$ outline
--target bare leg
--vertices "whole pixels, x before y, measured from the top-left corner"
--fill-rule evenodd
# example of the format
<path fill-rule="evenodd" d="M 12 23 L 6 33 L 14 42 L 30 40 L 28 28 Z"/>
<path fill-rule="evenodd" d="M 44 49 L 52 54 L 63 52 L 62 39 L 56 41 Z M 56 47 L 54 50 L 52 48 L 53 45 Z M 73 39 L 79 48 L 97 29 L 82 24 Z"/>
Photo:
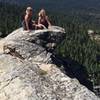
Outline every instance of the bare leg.
<path fill-rule="evenodd" d="M 40 29 L 47 29 L 44 25 L 40 24 L 39 24 L 36 26 Z"/>

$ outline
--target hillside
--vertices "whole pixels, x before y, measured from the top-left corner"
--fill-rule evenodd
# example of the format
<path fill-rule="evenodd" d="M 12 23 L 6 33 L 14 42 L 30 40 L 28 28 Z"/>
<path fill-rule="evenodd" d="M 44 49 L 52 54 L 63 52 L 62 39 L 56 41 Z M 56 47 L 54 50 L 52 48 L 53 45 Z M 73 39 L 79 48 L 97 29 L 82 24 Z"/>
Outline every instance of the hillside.
<path fill-rule="evenodd" d="M 85 10 L 85 11 L 81 9 L 80 10 L 76 10 L 76 12 L 73 10 L 69 10 L 68 9 L 69 13 L 65 11 L 63 12 L 59 10 L 56 11 L 60 11 L 59 12 L 48 10 L 47 9 L 47 13 L 50 18 L 52 24 L 64 27 L 66 31 L 66 37 L 57 47 L 55 51 L 55 53 L 57 53 L 66 60 L 67 60 L 68 65 L 73 71 L 77 71 L 77 68 L 80 72 L 81 68 L 85 69 L 85 75 L 86 75 L 88 80 L 90 80 L 93 84 L 95 86 L 100 85 L 100 60 L 98 60 L 98 56 L 100 55 L 100 45 L 95 42 L 97 41 L 92 41 L 89 37 L 87 33 L 88 29 L 92 29 L 93 30 L 97 33 L 100 34 L 100 18 L 99 11 L 98 9 L 94 10 L 93 11 L 94 7 L 92 10 Z M 4 37 L 11 33 L 14 29 L 15 30 L 21 26 L 21 16 L 22 14 L 25 10 L 27 5 L 25 6 L 19 6 L 15 4 L 9 4 L 10 2 L 5 4 L 4 3 L 0 3 L 0 32 L 2 33 L 1 37 Z M 40 8 L 41 3 L 40 6 L 37 0 L 37 4 L 39 7 L 39 9 L 34 9 L 34 14 L 33 19 L 36 20 L 37 20 L 37 16 Z M 79 74 L 77 75 L 77 73 L 73 73 L 76 75 L 74 76 L 80 76 Z M 56 4 L 55 0 L 53 3 L 55 5 Z M 92 11 L 92 13 L 88 13 L 91 11 Z M 49 0 L 48 3 L 51 2 Z M 51 8 L 55 10 L 53 7 Z M 91 85 L 88 86 L 92 86 L 92 83 Z M 65 63 L 67 62 L 65 61 L 64 61 Z M 47 1 L 46 2 L 44 3 L 47 3 Z M 78 80 L 81 81 L 83 80 Z M 56 2 L 58 3 L 60 2 Z M 76 77 L 78 78 L 80 77 Z M 82 81 L 81 83 L 83 83 Z M 85 83 L 84 85 L 86 85 Z M 55 2 L 55 4 L 54 3 Z"/>
<path fill-rule="evenodd" d="M 21 26 L 21 18 L 23 14 L 25 11 L 26 6 L 31 5 L 34 9 L 34 20 L 37 20 L 39 10 L 42 8 L 48 9 L 46 10 L 48 15 L 49 15 L 51 20 L 53 20 L 52 23 L 54 24 L 58 24 L 59 23 L 54 23 L 58 21 L 54 20 L 53 16 L 57 17 L 56 16 L 60 17 L 63 21 L 63 23 L 67 22 L 70 23 L 74 23 L 76 24 L 77 23 L 81 25 L 79 26 L 83 25 L 87 27 L 88 28 L 98 31 L 100 30 L 99 28 L 100 24 L 100 20 L 99 7 L 98 9 L 94 7 L 94 8 L 89 6 L 90 8 L 85 7 L 83 10 L 83 8 L 81 9 L 80 7 L 78 8 L 71 7 L 71 4 L 70 6 L 71 8 L 67 7 L 70 5 L 67 3 L 67 4 L 66 4 L 64 0 L 60 3 L 61 2 L 57 2 L 53 1 L 55 2 L 47 1 L 45 2 L 34 1 L 34 4 L 30 3 L 32 4 L 25 2 L 27 3 L 22 5 L 24 6 L 17 5 L 14 3 L 12 2 L 16 2 L 19 3 L 18 0 L 17 1 L 13 0 L 8 2 L 9 3 L 4 3 L 4 1 L 0 0 L 3 2 L 0 2 L 0 32 L 3 33 L 3 37 L 10 33 L 15 29 Z M 23 3 L 23 0 L 19 2 L 21 3 L 19 4 L 21 4 L 22 1 Z M 31 2 L 30 0 L 29 2 Z M 68 4 L 68 6 L 65 5 L 67 5 Z M 65 15 L 65 19 L 64 17 Z M 64 7 L 66 8 L 63 8 Z"/>
<path fill-rule="evenodd" d="M 68 10 L 74 9 L 72 10 L 86 9 L 92 8 L 96 9 L 100 8 L 100 1 L 98 0 L 83 0 L 85 1 L 81 0 L 61 0 L 63 1 L 59 0 L 42 0 L 44 1 L 38 0 L 16 0 L 18 1 L 12 0 L 0 0 L 0 1 L 5 2 L 11 3 L 11 4 L 26 5 L 32 5 L 34 9 L 35 8 L 39 8 L 40 10 L 41 7 L 46 8 L 50 10 L 60 10 L 62 11 L 65 10 L 63 11 Z"/>

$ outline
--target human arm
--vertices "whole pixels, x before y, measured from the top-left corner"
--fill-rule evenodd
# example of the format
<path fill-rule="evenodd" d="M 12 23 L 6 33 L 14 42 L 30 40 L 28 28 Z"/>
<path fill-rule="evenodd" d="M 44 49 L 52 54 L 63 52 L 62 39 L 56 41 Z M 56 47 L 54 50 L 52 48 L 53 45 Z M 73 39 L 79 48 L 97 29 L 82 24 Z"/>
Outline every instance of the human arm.
<path fill-rule="evenodd" d="M 40 28 L 46 29 L 46 27 L 42 24 L 41 23 L 41 17 L 39 17 L 38 21 L 38 25 L 36 25 Z"/>
<path fill-rule="evenodd" d="M 41 17 L 39 17 L 38 20 L 38 25 L 41 24 Z"/>
<path fill-rule="evenodd" d="M 30 31 L 28 23 L 29 23 L 29 19 L 27 14 L 25 17 L 25 18 L 26 30 L 29 31 Z"/>

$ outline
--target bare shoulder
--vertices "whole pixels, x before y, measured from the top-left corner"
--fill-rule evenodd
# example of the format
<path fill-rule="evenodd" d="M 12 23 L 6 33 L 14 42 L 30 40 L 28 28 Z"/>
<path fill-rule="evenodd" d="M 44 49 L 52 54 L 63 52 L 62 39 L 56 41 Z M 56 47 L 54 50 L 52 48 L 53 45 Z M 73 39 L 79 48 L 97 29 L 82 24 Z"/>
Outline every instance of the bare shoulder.
<path fill-rule="evenodd" d="M 27 20 L 29 18 L 28 15 L 25 15 L 25 19 Z"/>
<path fill-rule="evenodd" d="M 41 19 L 40 15 L 38 18 L 39 19 Z"/>

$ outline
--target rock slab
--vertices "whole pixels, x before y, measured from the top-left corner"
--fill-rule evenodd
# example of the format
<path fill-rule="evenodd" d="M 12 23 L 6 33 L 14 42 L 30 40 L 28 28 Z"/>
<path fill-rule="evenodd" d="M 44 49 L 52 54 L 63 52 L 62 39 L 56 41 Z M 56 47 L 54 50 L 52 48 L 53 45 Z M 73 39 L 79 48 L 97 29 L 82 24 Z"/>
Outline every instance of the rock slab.
<path fill-rule="evenodd" d="M 65 34 L 64 32 L 65 32 L 63 28 L 53 26 L 51 29 L 41 30 L 32 31 L 28 33 L 22 30 L 22 28 L 18 29 L 17 30 L 13 32 L 5 38 L 0 41 L 0 90 L 0 100 L 100 100 L 94 93 L 89 90 L 84 86 L 80 84 L 78 80 L 74 78 L 71 78 L 65 74 L 60 70 L 56 64 L 54 64 L 51 56 L 53 56 L 53 52 L 56 47 L 63 39 Z"/>

